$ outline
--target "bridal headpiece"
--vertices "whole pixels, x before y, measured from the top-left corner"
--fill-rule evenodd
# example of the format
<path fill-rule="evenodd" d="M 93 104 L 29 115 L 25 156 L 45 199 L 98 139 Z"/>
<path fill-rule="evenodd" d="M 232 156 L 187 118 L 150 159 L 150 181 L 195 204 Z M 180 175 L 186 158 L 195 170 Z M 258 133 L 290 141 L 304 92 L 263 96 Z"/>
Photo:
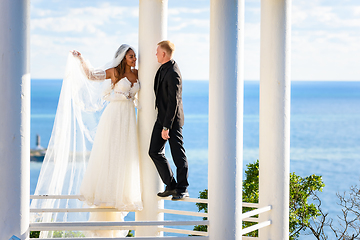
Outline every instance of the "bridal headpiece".
<path fill-rule="evenodd" d="M 107 70 L 108 69 L 117 67 L 121 62 L 125 55 L 128 50 L 128 49 L 132 49 L 134 52 L 134 48 L 127 44 L 122 44 L 117 50 L 115 53 L 113 60 L 109 62 L 102 67 L 103 70 Z"/>

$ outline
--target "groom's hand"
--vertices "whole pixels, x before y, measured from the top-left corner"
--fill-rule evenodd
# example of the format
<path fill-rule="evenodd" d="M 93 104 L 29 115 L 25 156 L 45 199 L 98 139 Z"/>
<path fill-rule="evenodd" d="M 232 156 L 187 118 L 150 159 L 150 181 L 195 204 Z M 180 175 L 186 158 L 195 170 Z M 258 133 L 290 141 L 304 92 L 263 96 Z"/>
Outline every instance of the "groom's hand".
<path fill-rule="evenodd" d="M 168 140 L 170 138 L 169 133 L 169 129 L 165 130 L 163 129 L 161 133 L 162 137 L 164 140 Z"/>

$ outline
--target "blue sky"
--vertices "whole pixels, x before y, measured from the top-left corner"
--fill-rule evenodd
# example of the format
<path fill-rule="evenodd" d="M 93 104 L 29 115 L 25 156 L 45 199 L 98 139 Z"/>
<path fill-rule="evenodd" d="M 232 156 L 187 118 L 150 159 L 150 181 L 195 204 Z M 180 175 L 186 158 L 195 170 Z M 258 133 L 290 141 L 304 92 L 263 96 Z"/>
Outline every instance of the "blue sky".
<path fill-rule="evenodd" d="M 123 43 L 128 43 L 137 49 L 138 43 L 138 0 L 31 0 L 31 70 L 32 78 L 59 79 L 63 77 L 68 51 L 74 49 L 78 50 L 95 66 L 100 66 L 109 61 L 118 47 Z M 292 80 L 360 80 L 360 0 L 292 0 Z M 175 43 L 177 49 L 174 57 L 180 67 L 184 79 L 191 80 L 207 80 L 209 73 L 209 4 L 210 0 L 168 0 L 168 38 Z M 260 0 L 245 0 L 245 69 L 244 75 L 246 80 L 258 80 L 260 65 Z"/>

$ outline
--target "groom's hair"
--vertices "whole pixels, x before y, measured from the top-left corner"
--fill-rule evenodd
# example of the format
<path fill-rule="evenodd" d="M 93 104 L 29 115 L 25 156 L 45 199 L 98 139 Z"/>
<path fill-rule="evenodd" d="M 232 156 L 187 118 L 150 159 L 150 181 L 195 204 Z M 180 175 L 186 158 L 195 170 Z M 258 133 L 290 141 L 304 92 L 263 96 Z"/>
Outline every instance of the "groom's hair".
<path fill-rule="evenodd" d="M 159 42 L 157 45 L 161 47 L 171 58 L 175 50 L 175 45 L 171 42 L 167 40 L 166 40 Z"/>

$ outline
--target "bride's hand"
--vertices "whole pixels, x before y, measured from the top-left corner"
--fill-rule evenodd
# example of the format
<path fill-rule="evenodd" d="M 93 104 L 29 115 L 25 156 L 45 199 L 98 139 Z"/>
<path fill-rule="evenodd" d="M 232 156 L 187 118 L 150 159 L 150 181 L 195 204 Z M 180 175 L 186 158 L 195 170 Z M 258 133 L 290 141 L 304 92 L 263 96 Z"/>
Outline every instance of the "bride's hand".
<path fill-rule="evenodd" d="M 73 55 L 73 56 L 78 58 L 81 59 L 81 53 L 75 50 L 71 51 L 70 51 Z"/>

